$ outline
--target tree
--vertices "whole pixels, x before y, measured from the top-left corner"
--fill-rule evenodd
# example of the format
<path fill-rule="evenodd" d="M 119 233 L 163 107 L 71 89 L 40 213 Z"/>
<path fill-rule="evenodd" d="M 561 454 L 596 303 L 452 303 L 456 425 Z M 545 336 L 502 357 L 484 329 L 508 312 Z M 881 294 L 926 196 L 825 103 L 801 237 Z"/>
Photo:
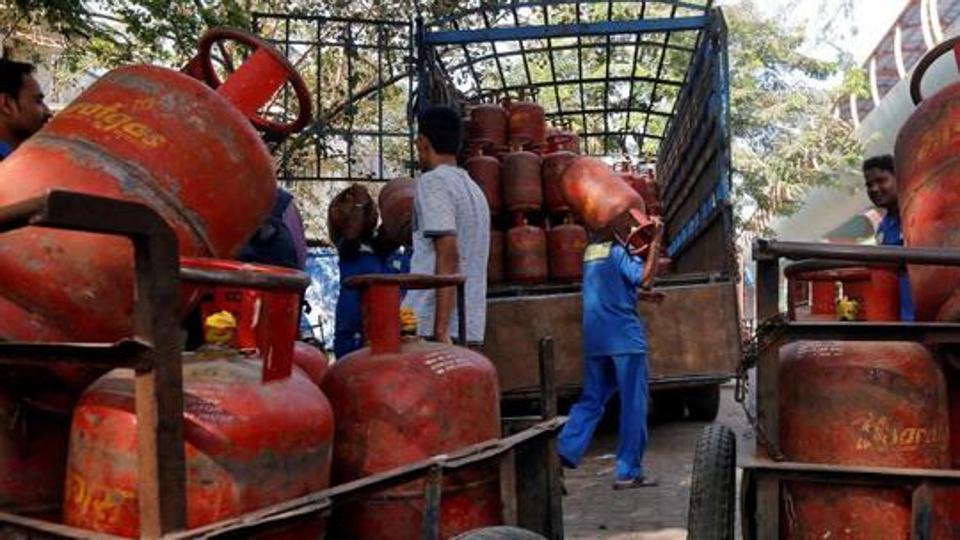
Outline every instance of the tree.
<path fill-rule="evenodd" d="M 734 138 L 733 157 L 742 231 L 748 235 L 770 233 L 769 228 L 774 218 L 796 212 L 805 193 L 818 186 L 839 186 L 859 164 L 863 150 L 850 125 L 832 114 L 837 96 L 864 88 L 856 70 L 845 72 L 850 64 L 849 56 L 832 62 L 815 59 L 801 52 L 806 36 L 801 28 L 789 27 L 761 15 L 751 1 L 744 1 L 726 10 L 730 32 L 731 86 L 731 121 Z M 825 90 L 828 80 L 844 77 L 839 88 L 833 91 Z"/>

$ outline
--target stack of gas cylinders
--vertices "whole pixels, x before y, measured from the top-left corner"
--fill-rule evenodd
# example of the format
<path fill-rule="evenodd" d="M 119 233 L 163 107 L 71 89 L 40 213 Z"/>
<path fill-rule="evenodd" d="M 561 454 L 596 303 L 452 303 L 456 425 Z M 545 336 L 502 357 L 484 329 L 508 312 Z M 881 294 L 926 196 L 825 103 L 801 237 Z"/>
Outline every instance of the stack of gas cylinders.
<path fill-rule="evenodd" d="M 185 73 L 151 66 L 124 67 L 106 74 L 0 165 L 0 207 L 59 188 L 138 202 L 158 212 L 176 232 L 182 261 L 181 314 L 200 312 L 206 345 L 182 355 L 188 527 L 196 527 L 318 491 L 344 481 L 500 436 L 496 371 L 485 358 L 464 348 L 399 340 L 398 285 L 367 282 L 369 347 L 339 360 L 330 371 L 323 351 L 296 341 L 301 299 L 309 278 L 299 271 L 230 261 L 269 214 L 277 187 L 272 158 L 253 124 L 279 135 L 297 126 L 273 124 L 256 114 L 288 79 L 299 93 L 306 88 L 286 59 L 267 44 L 240 32 L 219 30 L 203 37 L 201 52 Z M 43 369 L 3 366 L 0 411 L 7 428 L 0 432 L 0 505 L 6 510 L 111 535 L 137 536 L 140 532 L 135 373 L 127 368 L 106 371 L 53 362 Z M 0 236 L 0 339 L 13 341 L 114 342 L 131 337 L 135 292 L 133 251 L 129 241 L 86 233 L 26 227 Z M 423 488 L 412 484 L 334 514 L 346 538 L 408 538 L 419 536 Z M 497 470 L 477 470 L 445 481 L 440 525 L 445 537 L 501 520 Z M 209 58 L 211 46 L 221 39 L 238 39 L 258 50 L 225 81 L 216 80 Z M 322 539 L 327 525 L 318 516 L 307 516 L 282 531 L 257 531 Z M 310 96 L 300 96 L 301 116 L 310 117 Z M 409 183 L 397 182 L 392 189 L 409 194 Z M 390 516 L 382 528 L 375 526 L 376 516 Z M 402 222 L 391 234 L 406 235 Z"/>
<path fill-rule="evenodd" d="M 779 383 L 780 423 L 779 444 L 784 460 L 857 466 L 944 469 L 960 467 L 960 345 L 907 342 L 802 341 L 781 348 Z M 937 47 L 917 66 L 911 86 L 917 108 L 898 134 L 895 153 L 901 220 L 906 247 L 959 249 L 960 166 L 955 139 L 950 137 L 960 119 L 960 84 L 953 84 L 925 101 L 920 94 L 920 80 L 932 61 L 960 44 L 956 37 Z M 931 538 L 957 538 L 960 532 L 960 489 L 935 485 L 916 490 L 917 484 L 905 481 L 900 485 L 855 485 L 790 482 L 783 488 L 783 536 L 790 538 L 908 538 L 915 523 L 932 526 Z M 960 270 L 956 267 L 911 265 L 907 268 L 873 267 L 815 269 L 805 268 L 789 273 L 791 295 L 797 298 L 811 297 L 810 313 L 797 313 L 797 318 L 890 321 L 899 319 L 898 274 L 907 270 L 918 322 L 960 323 Z M 801 281 L 811 282 L 810 292 L 795 284 Z"/>
<path fill-rule="evenodd" d="M 587 242 L 587 232 L 581 219 L 572 212 L 563 192 L 562 175 L 580 153 L 579 137 L 568 127 L 546 126 L 544 108 L 531 100 L 504 98 L 499 103 L 489 102 L 473 106 L 469 112 L 465 167 L 485 193 L 491 210 L 492 224 L 488 277 L 490 283 L 534 284 L 573 282 L 582 278 L 582 258 Z M 658 197 L 655 182 L 648 171 L 638 175 L 628 166 L 620 172 L 625 181 L 646 199 Z"/>

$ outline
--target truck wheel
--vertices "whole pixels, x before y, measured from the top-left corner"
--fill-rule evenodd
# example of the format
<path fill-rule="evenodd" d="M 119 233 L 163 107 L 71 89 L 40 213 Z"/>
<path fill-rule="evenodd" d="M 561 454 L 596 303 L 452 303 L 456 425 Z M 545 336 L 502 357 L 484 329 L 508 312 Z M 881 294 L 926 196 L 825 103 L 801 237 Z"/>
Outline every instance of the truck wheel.
<path fill-rule="evenodd" d="M 528 530 L 507 526 L 499 526 L 476 529 L 463 533 L 453 538 L 453 540 L 547 540 L 543 536 Z"/>
<path fill-rule="evenodd" d="M 720 406 L 720 385 L 716 384 L 696 388 L 689 391 L 686 397 L 686 405 L 689 410 L 691 419 L 697 421 L 711 422 L 716 419 Z"/>
<path fill-rule="evenodd" d="M 736 457 L 736 440 L 733 431 L 724 425 L 713 424 L 705 427 L 697 443 L 694 460 L 689 504 L 688 521 L 689 540 L 732 540 L 734 536 L 734 528 L 736 497 L 735 477 Z"/>
<path fill-rule="evenodd" d="M 654 419 L 659 422 L 672 422 L 682 420 L 685 414 L 684 401 L 684 396 L 682 391 L 670 389 L 657 391 L 653 393 L 653 407 L 652 415 Z"/>

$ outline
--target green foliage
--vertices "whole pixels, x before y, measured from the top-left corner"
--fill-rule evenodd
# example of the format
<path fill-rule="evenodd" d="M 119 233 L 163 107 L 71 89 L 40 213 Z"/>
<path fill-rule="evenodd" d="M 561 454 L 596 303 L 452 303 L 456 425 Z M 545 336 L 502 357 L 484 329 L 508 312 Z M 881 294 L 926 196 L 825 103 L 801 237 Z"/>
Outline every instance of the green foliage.
<path fill-rule="evenodd" d="M 845 66 L 843 62 L 827 62 L 813 58 L 800 52 L 805 41 L 803 29 L 785 27 L 780 23 L 763 17 L 751 2 L 745 1 L 725 10 L 730 30 L 731 87 L 731 121 L 734 138 L 734 164 L 737 180 L 737 199 L 741 206 L 741 226 L 747 234 L 769 233 L 770 224 L 778 216 L 787 215 L 798 209 L 805 193 L 814 187 L 839 185 L 844 177 L 859 165 L 862 151 L 851 126 L 832 115 L 836 93 L 824 89 L 824 82 L 841 74 Z M 847 92 L 862 86 L 856 70 L 849 70 L 841 91 Z"/>

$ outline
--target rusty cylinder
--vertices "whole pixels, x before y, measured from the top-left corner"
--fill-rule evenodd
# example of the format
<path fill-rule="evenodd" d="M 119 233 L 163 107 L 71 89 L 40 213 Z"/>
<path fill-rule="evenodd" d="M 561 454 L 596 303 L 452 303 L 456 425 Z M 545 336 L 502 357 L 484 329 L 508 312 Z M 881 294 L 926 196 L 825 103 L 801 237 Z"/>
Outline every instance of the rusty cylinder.
<path fill-rule="evenodd" d="M 911 95 L 917 107 L 902 127 L 896 139 L 895 153 L 899 203 L 904 245 L 912 247 L 933 247 L 952 250 L 960 247 L 960 236 L 957 231 L 960 224 L 960 155 L 960 144 L 956 135 L 960 118 L 960 85 L 955 83 L 924 99 L 921 86 L 924 75 L 937 58 L 950 53 L 960 43 L 960 39 L 952 38 L 938 45 L 920 60 L 912 76 Z M 915 305 L 916 321 L 960 322 L 960 266 L 910 265 L 909 278 Z M 960 56 L 953 59 L 960 65 Z"/>
<path fill-rule="evenodd" d="M 470 112 L 469 137 L 471 143 L 492 145 L 496 147 L 507 145 L 509 119 L 507 111 L 499 105 L 487 103 L 475 106 Z"/>
<path fill-rule="evenodd" d="M 576 154 L 567 148 L 572 139 L 564 135 L 555 135 L 550 138 L 551 151 L 543 158 L 542 165 L 543 197 L 546 211 L 550 213 L 559 213 L 569 211 L 569 206 L 564 196 L 562 182 L 563 174 L 567 168 L 576 158 Z"/>
<path fill-rule="evenodd" d="M 543 203 L 543 194 L 541 180 L 541 159 L 537 154 L 516 148 L 511 152 L 506 154 L 503 159 L 503 186 L 506 210 L 513 212 L 518 211 L 536 211 L 540 209 Z"/>
<path fill-rule="evenodd" d="M 533 101 L 516 101 L 504 100 L 509 114 L 509 141 L 511 145 L 521 145 L 525 147 L 545 143 L 546 131 L 545 113 L 543 107 Z"/>
<path fill-rule="evenodd" d="M 520 219 L 515 227 L 511 228 L 507 233 L 506 245 L 507 259 L 507 276 L 509 281 L 513 283 L 530 284 L 540 284 L 547 281 L 548 275 L 547 242 L 546 234 L 543 229 L 528 224 L 525 219 Z"/>
<path fill-rule="evenodd" d="M 569 165 L 563 175 L 563 189 L 565 198 L 574 214 L 584 222 L 588 230 L 600 234 L 611 233 L 619 241 L 629 246 L 634 253 L 640 255 L 646 253 L 654 243 L 659 230 L 657 222 L 646 215 L 644 202 L 640 195 L 604 162 L 596 158 L 579 156 Z"/>
<path fill-rule="evenodd" d="M 782 347 L 780 354 L 779 393 L 780 451 L 788 461 L 856 466 L 912 468 L 947 468 L 950 461 L 947 398 L 944 375 L 925 347 L 917 343 L 889 342 L 801 341 Z M 901 487 L 863 486 L 792 481 L 783 486 L 783 501 L 790 506 L 782 525 L 783 538 L 910 538 L 912 517 L 911 493 Z"/>
<path fill-rule="evenodd" d="M 576 281 L 582 279 L 583 260 L 587 242 L 587 233 L 584 227 L 569 222 L 561 225 L 554 227 L 547 232 L 547 236 L 549 260 L 549 276 L 552 281 Z"/>
<path fill-rule="evenodd" d="M 415 187 L 414 179 L 409 178 L 396 178 L 387 183 L 381 190 L 378 196 L 378 204 L 382 222 L 382 230 L 387 239 L 397 244 L 411 245 L 412 239 L 412 222 Z"/>
<path fill-rule="evenodd" d="M 503 201 L 501 181 L 501 165 L 498 159 L 489 155 L 484 155 L 482 150 L 478 148 L 475 154 L 466 161 L 465 167 L 471 178 L 479 185 L 487 200 L 492 215 L 498 215 L 503 209 Z"/>

